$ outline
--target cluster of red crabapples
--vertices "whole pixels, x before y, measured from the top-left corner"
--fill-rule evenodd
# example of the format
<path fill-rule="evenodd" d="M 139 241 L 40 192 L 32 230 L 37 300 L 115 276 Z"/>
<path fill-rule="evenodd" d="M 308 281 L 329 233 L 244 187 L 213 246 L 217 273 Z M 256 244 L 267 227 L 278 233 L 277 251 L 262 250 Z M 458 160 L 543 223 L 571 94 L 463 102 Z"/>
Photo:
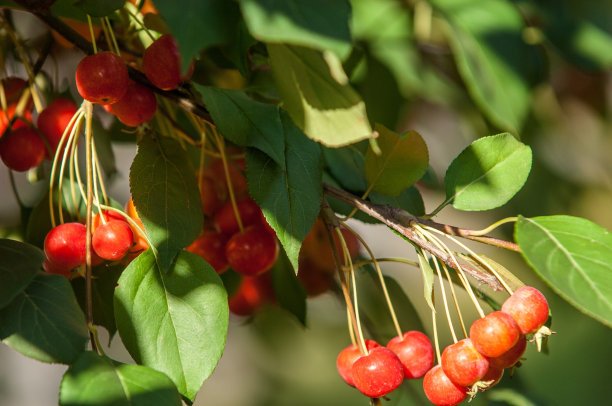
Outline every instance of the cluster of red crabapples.
<path fill-rule="evenodd" d="M 450 345 L 444 349 L 438 364 L 434 366 L 434 351 L 430 341 L 423 333 L 416 331 L 409 331 L 401 337 L 395 337 L 384 347 L 371 340 L 366 340 L 364 353 L 354 344 L 341 351 L 337 359 L 337 368 L 344 381 L 360 390 L 365 395 L 373 398 L 383 396 L 395 390 L 404 379 L 412 379 L 424 377 L 423 386 L 427 398 L 434 404 L 440 406 L 450 406 L 460 404 L 471 394 L 491 388 L 501 380 L 504 369 L 511 368 L 518 363 L 526 348 L 526 335 L 537 333 L 547 320 L 549 312 L 548 304 L 543 294 L 533 287 L 523 286 L 515 291 L 503 304 L 500 311 L 495 311 L 475 321 L 470 328 L 469 337 Z"/>

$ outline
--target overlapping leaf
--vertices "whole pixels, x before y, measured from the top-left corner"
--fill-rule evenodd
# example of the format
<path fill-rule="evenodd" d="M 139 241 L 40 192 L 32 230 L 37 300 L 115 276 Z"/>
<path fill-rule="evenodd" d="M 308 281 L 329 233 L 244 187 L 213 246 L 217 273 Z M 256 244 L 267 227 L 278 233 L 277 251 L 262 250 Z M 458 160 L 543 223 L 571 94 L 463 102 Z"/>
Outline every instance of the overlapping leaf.
<path fill-rule="evenodd" d="M 0 239 L 0 309 L 6 306 L 21 292 L 27 287 L 34 278 L 40 269 L 45 258 L 44 253 L 31 245 L 8 239 Z"/>

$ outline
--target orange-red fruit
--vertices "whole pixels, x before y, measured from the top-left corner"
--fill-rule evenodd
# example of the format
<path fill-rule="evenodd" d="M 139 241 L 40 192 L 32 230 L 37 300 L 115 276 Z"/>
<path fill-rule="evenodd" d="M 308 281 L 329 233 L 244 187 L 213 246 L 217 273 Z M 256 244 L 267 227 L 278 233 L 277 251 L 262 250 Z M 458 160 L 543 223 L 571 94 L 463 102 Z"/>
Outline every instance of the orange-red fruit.
<path fill-rule="evenodd" d="M 39 115 L 37 121 L 37 125 L 39 129 L 43 134 L 47 140 L 51 150 L 51 154 L 47 151 L 46 157 L 51 158 L 54 156 L 62 136 L 67 128 L 70 121 L 79 108 L 70 100 L 63 98 L 59 98 L 52 101 Z"/>
<path fill-rule="evenodd" d="M 106 260 L 115 261 L 124 257 L 133 243 L 133 234 L 127 222 L 122 220 L 111 220 L 98 226 L 92 236 L 92 246 L 97 255 Z"/>
<path fill-rule="evenodd" d="M 78 91 L 83 98 L 93 103 L 104 104 L 111 104 L 116 102 L 121 99 L 127 90 L 129 82 L 128 71 L 125 64 L 120 57 L 111 52 L 106 51 L 85 57 L 78 65 L 76 71 L 76 82 Z"/>
<path fill-rule="evenodd" d="M 488 357 L 496 357 L 501 355 L 512 348 L 518 340 L 520 335 L 519 327 L 514 319 L 507 313 L 500 311 L 495 311 L 482 318 L 476 320 L 471 326 L 469 336 L 475 348 L 482 354 Z"/>
<path fill-rule="evenodd" d="M 28 85 L 27 81 L 21 78 L 17 77 L 8 77 L 2 80 L 2 85 L 4 89 L 7 105 L 13 104 L 17 104 L 21 97 L 22 93 Z M 30 94 L 24 111 L 31 111 L 33 107 L 33 101 Z"/>
<path fill-rule="evenodd" d="M 361 357 L 362 355 L 358 346 L 356 345 L 350 345 L 342 350 L 339 354 L 336 361 L 337 369 L 342 379 L 349 385 L 354 387 L 355 386 L 353 378 L 352 369 L 353 365 L 357 359 Z M 369 351 L 380 346 L 375 340 L 365 340 L 365 344 L 368 351 Z"/>
<path fill-rule="evenodd" d="M 449 379 L 440 365 L 436 365 L 427 372 L 423 380 L 423 385 L 424 391 L 427 397 L 434 405 L 441 406 L 454 406 L 464 401 L 467 397 L 468 388 L 456 384 Z"/>
<path fill-rule="evenodd" d="M 477 351 L 468 337 L 445 348 L 441 356 L 441 365 L 447 377 L 459 386 L 470 386 L 480 380 L 486 373 L 489 367 L 489 359 Z"/>
<path fill-rule="evenodd" d="M 157 87 L 163 90 L 171 90 L 176 89 L 181 81 L 181 64 L 179 48 L 177 43 L 173 36 L 166 34 L 156 40 L 144 51 L 143 58 L 143 70 L 149 81 Z"/>
<path fill-rule="evenodd" d="M 214 217 L 215 228 L 224 234 L 232 235 L 240 230 L 239 225 L 231 201 L 228 201 L 217 210 Z M 263 215 L 259 206 L 250 198 L 246 198 L 235 203 L 237 207 L 243 227 L 247 227 L 265 220 L 263 219 Z"/>
<path fill-rule="evenodd" d="M 254 277 L 243 277 L 237 290 L 228 300 L 229 310 L 234 314 L 242 316 L 247 316 L 252 314 L 265 304 L 274 300 L 274 295 L 272 285 L 268 274 Z"/>
<path fill-rule="evenodd" d="M 502 311 L 511 315 L 518 324 L 521 334 L 529 334 L 538 330 L 547 320 L 549 312 L 549 307 L 546 299 L 540 291 L 530 286 L 523 286 L 515 291 L 502 305 Z"/>
<path fill-rule="evenodd" d="M 320 268 L 335 268 L 331 247 L 325 224 L 318 218 L 304 240 L 300 254 L 307 256 Z M 359 242 L 355 236 L 346 229 L 342 229 L 341 231 L 352 259 L 355 259 L 359 252 Z M 343 263 L 344 259 L 342 246 L 336 233 L 333 234 L 334 241 L 337 251 L 340 255 L 340 259 Z"/>
<path fill-rule="evenodd" d="M 7 129 L 8 125 L 15 115 L 16 106 L 15 104 L 11 104 L 7 106 L 7 111 L 0 110 L 0 138 Z M 22 115 L 23 119 L 18 119 L 12 124 L 11 130 L 16 130 L 20 128 L 28 126 L 27 122 L 32 122 L 31 112 L 25 109 Z"/>
<path fill-rule="evenodd" d="M 490 365 L 488 370 L 486 374 L 482 378 L 479 384 L 479 390 L 482 391 L 487 390 L 496 385 L 502 379 L 504 369 L 498 367 L 494 365 Z"/>
<path fill-rule="evenodd" d="M 397 355 L 401 362 L 404 369 L 404 375 L 406 379 L 414 379 L 423 377 L 427 371 L 433 367 L 434 361 L 434 350 L 430 340 L 425 334 L 419 331 L 407 331 L 401 337 L 397 336 L 391 339 L 386 346 Z"/>
<path fill-rule="evenodd" d="M 516 344 L 510 349 L 504 353 L 499 356 L 495 357 L 489 358 L 490 365 L 501 369 L 508 368 L 512 366 L 518 362 L 525 351 L 527 342 L 525 335 L 521 335 L 518 340 Z"/>
<path fill-rule="evenodd" d="M 152 90 L 136 82 L 133 82 L 129 84 L 123 97 L 115 103 L 110 105 L 111 112 L 124 124 L 128 126 L 135 127 L 152 120 L 156 112 L 157 106 L 157 101 L 155 95 Z"/>
<path fill-rule="evenodd" d="M 46 148 L 44 142 L 39 134 L 33 129 L 29 127 L 22 127 L 10 132 L 0 139 L 0 157 L 6 166 L 13 170 L 23 172 L 39 165 L 45 157 Z"/>
<path fill-rule="evenodd" d="M 52 264 L 52 268 L 56 270 L 64 270 L 67 272 L 76 267 L 85 263 L 86 257 L 86 226 L 80 223 L 65 223 L 55 227 L 49 231 L 44 240 L 44 251 L 48 260 Z"/>
<path fill-rule="evenodd" d="M 260 224 L 255 224 L 244 229 L 244 231 L 234 234 L 226 244 L 225 253 L 231 267 L 237 272 L 247 276 L 253 276 L 261 274 L 269 270 L 274 264 L 278 256 L 279 247 L 274 235 L 270 233 L 264 225 Z"/>
<path fill-rule="evenodd" d="M 230 267 L 225 252 L 225 246 L 228 240 L 228 236 L 213 230 L 205 230 L 191 245 L 186 248 L 186 250 L 200 256 L 215 269 L 215 270 L 219 275 L 224 272 Z"/>
<path fill-rule="evenodd" d="M 376 347 L 355 361 L 352 368 L 353 380 L 356 388 L 365 395 L 373 398 L 384 396 L 398 388 L 404 378 L 403 366 L 396 354 L 385 347 Z"/>

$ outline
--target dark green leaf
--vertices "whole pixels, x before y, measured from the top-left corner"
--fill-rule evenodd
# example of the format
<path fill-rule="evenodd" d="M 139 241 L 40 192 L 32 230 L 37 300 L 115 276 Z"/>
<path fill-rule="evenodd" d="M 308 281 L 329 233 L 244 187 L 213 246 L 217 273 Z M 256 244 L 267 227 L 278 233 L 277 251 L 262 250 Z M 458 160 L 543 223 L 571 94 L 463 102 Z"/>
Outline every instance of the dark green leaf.
<path fill-rule="evenodd" d="M 349 28 L 349 22 L 351 10 L 348 0 L 241 0 L 241 5 L 244 17 L 251 34 L 259 40 L 272 43 L 285 43 L 295 45 L 300 45 L 321 50 L 331 50 L 342 58 L 348 54 L 351 46 L 351 38 Z"/>
<path fill-rule="evenodd" d="M 603 323 L 612 326 L 612 234 L 604 228 L 586 219 L 568 216 L 551 216 L 531 218 L 519 217 L 515 230 L 515 238 L 526 260 L 547 283 L 560 295 L 580 310 Z"/>
<path fill-rule="evenodd" d="M 274 291 L 274 295 L 281 307 L 292 314 L 305 326 L 306 324 L 306 292 L 298 279 L 288 258 L 284 252 L 281 252 L 274 266 L 270 271 Z"/>
<path fill-rule="evenodd" d="M 105 17 L 111 14 L 115 11 L 123 7 L 125 3 L 125 0 L 77 0 L 74 4 L 82 9 L 84 13 L 88 14 L 93 17 Z"/>
<path fill-rule="evenodd" d="M 475 141 L 458 155 L 448 167 L 445 178 L 445 184 L 447 203 L 451 202 L 456 209 L 471 211 L 492 209 L 506 203 L 522 188 L 530 172 L 532 159 L 531 149 L 507 133 L 482 138 Z"/>
<path fill-rule="evenodd" d="M 223 352 L 228 327 L 228 312 L 227 293 L 217 273 L 201 257 L 182 250 L 168 272 L 161 272 L 157 266 L 153 255 L 149 249 L 133 260 L 120 277 L 118 287 L 115 292 L 114 308 L 117 327 L 124 344 L 137 363 L 145 365 L 167 374 L 177 386 L 180 393 L 192 401 L 202 384 L 214 370 Z"/>
<path fill-rule="evenodd" d="M 268 51 L 270 55 L 270 63 L 276 83 L 278 92 L 293 121 L 303 130 L 308 137 L 327 146 L 336 147 L 347 145 L 370 137 L 372 133 L 368 120 L 364 103 L 350 85 L 336 57 L 332 54 L 325 54 L 308 48 L 278 44 L 268 44 Z"/>
<path fill-rule="evenodd" d="M 261 208 L 268 222 L 274 229 L 295 271 L 298 269 L 298 256 L 302 242 L 314 223 L 319 212 L 322 193 L 322 158 L 319 146 L 307 138 L 295 125 L 284 110 L 279 110 L 282 124 L 285 149 L 285 162 L 281 167 L 268 156 L 258 150 L 248 149 L 246 157 L 247 167 L 247 178 L 250 194 Z"/>
<path fill-rule="evenodd" d="M 365 175 L 364 165 L 365 159 L 364 155 L 358 149 L 353 146 L 348 146 L 343 148 L 331 148 L 323 147 L 322 149 L 324 158 L 331 174 L 336 180 L 342 184 L 342 187 L 357 193 L 363 193 L 368 188 L 368 184 Z"/>
<path fill-rule="evenodd" d="M 177 142 L 167 137 L 159 137 L 145 136 L 139 144 L 138 151 L 130 169 L 130 188 L 133 201 L 150 239 L 159 252 L 159 263 L 164 271 L 168 268 L 179 251 L 190 244 L 201 232 L 203 225 L 203 219 L 199 189 L 194 171 L 189 165 L 187 155 Z"/>
<path fill-rule="evenodd" d="M 183 69 L 186 70 L 191 60 L 195 58 L 201 50 L 212 45 L 224 44 L 230 40 L 234 29 L 239 19 L 239 9 L 237 4 L 223 0 L 181 0 L 180 7 L 175 0 L 156 0 L 155 5 L 169 26 L 179 45 Z"/>
<path fill-rule="evenodd" d="M 28 244 L 8 239 L 0 239 L 0 309 L 6 306 L 20 293 L 29 285 L 41 268 L 42 264 L 45 259 L 45 254 L 40 250 Z"/>
<path fill-rule="evenodd" d="M 88 335 L 85 318 L 75 298 L 70 285 L 66 278 L 62 276 L 43 273 L 39 273 L 24 291 L 18 294 L 9 305 L 0 311 L 0 337 L 4 343 L 26 356 L 45 362 L 70 364 L 84 350 Z"/>
<path fill-rule="evenodd" d="M 378 156 L 371 148 L 367 151 L 365 159 L 365 172 L 367 180 L 376 192 L 392 196 L 399 196 L 403 191 L 421 178 L 427 170 L 429 161 L 428 149 L 422 137 L 416 131 L 411 131 L 400 136 L 381 125 L 377 124 L 375 129 L 379 134 L 377 141 L 382 154 Z"/>
<path fill-rule="evenodd" d="M 369 200 L 375 203 L 389 205 L 400 208 L 416 216 L 421 216 L 425 214 L 425 209 L 422 197 L 418 189 L 414 186 L 407 189 L 398 196 L 396 197 L 380 194 L 376 192 L 372 192 L 369 197 Z"/>
<path fill-rule="evenodd" d="M 448 36 L 458 68 L 471 96 L 479 107 L 496 126 L 516 134 L 521 128 L 529 110 L 531 95 L 530 84 L 539 73 L 539 63 L 542 58 L 537 48 L 529 45 L 523 40 L 524 21 L 517 9 L 509 2 L 504 0 L 489 0 L 485 2 L 478 0 L 433 0 L 433 6 L 441 10 L 450 23 Z"/>
<path fill-rule="evenodd" d="M 196 86 L 202 95 L 203 100 L 221 134 L 235 144 L 242 146 L 248 146 L 257 148 L 272 158 L 278 165 L 284 165 L 285 157 L 284 144 L 282 134 L 282 127 L 277 107 L 271 104 L 257 102 L 249 98 L 244 92 L 235 90 L 228 90 L 212 87 Z"/>
<path fill-rule="evenodd" d="M 182 405 L 180 396 L 171 380 L 164 374 L 144 366 L 120 363 L 88 351 L 82 354 L 68 370 L 63 377 L 60 389 L 60 406 L 148 406 L 152 405 L 177 406 Z"/>

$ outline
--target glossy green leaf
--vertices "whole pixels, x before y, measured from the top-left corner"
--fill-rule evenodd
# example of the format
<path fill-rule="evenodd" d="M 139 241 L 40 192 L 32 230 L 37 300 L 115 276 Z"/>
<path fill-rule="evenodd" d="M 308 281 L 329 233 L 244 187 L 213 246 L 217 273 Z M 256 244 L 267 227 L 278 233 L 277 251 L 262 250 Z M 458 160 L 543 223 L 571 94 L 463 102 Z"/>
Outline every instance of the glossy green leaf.
<path fill-rule="evenodd" d="M 453 161 L 448 168 L 445 175 L 446 203 L 452 203 L 456 209 L 469 211 L 486 210 L 501 206 L 511 199 L 523 186 L 531 170 L 532 154 L 530 147 L 517 140 L 511 135 L 507 133 L 486 137 L 476 140 L 459 154 Z"/>
<path fill-rule="evenodd" d="M 283 131 L 280 135 L 284 137 L 285 161 L 281 167 L 268 156 L 258 150 L 248 149 L 246 157 L 247 167 L 247 179 L 250 194 L 261 208 L 268 222 L 274 229 L 295 271 L 298 269 L 298 257 L 302 242 L 314 223 L 319 212 L 322 194 L 322 158 L 319 146 L 307 138 L 295 125 L 284 110 L 279 110 Z"/>
<path fill-rule="evenodd" d="M 235 144 L 257 148 L 272 158 L 278 165 L 284 165 L 285 155 L 282 133 L 282 127 L 277 107 L 271 104 L 254 101 L 247 96 L 244 92 L 235 90 L 227 90 L 213 87 L 195 86 L 200 91 L 203 100 L 221 134 Z"/>
<path fill-rule="evenodd" d="M 126 0 L 78 0 L 74 2 L 74 5 L 82 9 L 84 13 L 88 14 L 92 17 L 105 17 L 110 15 L 116 11 L 124 6 Z"/>
<path fill-rule="evenodd" d="M 478 0 L 432 0 L 433 4 L 450 23 L 448 36 L 458 68 L 471 96 L 481 110 L 498 127 L 516 134 L 521 129 L 530 107 L 531 92 L 530 85 L 534 76 L 539 75 L 541 57 L 537 48 L 526 43 L 523 38 L 524 20 L 516 7 L 506 0 L 489 0 L 485 2 Z"/>
<path fill-rule="evenodd" d="M 45 254 L 39 249 L 28 244 L 8 239 L 0 239 L 0 309 L 6 306 L 20 293 L 27 287 L 34 278 L 40 269 L 45 258 Z"/>
<path fill-rule="evenodd" d="M 342 187 L 357 193 L 363 193 L 369 187 L 365 175 L 364 165 L 365 159 L 364 154 L 353 146 L 348 146 L 343 148 L 331 148 L 323 147 L 322 150 L 325 161 L 330 173 L 336 181 L 341 183 Z"/>
<path fill-rule="evenodd" d="M 379 135 L 377 139 L 382 154 L 377 156 L 371 147 L 367 152 L 365 158 L 365 172 L 367 180 L 373 187 L 373 191 L 392 196 L 399 196 L 403 191 L 421 178 L 427 170 L 429 162 L 429 158 L 427 146 L 421 136 L 415 131 L 411 131 L 400 136 L 378 123 L 375 128 Z"/>
<path fill-rule="evenodd" d="M 160 271 L 151 252 L 147 250 L 130 263 L 119 279 L 119 285 L 115 292 L 114 308 L 117 327 L 123 343 L 136 362 L 165 373 L 172 379 L 181 394 L 192 401 L 202 384 L 214 370 L 223 352 L 228 326 L 228 314 L 227 293 L 217 273 L 201 257 L 182 250 L 167 273 Z"/>
<path fill-rule="evenodd" d="M 520 217 L 516 224 L 515 237 L 526 260 L 545 281 L 561 296 L 582 311 L 603 323 L 612 326 L 612 234 L 604 228 L 586 219 L 568 216 L 549 216 L 530 218 Z"/>
<path fill-rule="evenodd" d="M 369 200 L 375 203 L 380 204 L 389 205 L 400 208 L 415 216 L 421 216 L 425 214 L 425 206 L 421 195 L 419 191 L 416 187 L 412 186 L 407 189 L 398 196 L 388 196 L 376 192 L 372 192 L 369 197 Z"/>
<path fill-rule="evenodd" d="M 250 32 L 257 40 L 273 43 L 282 43 L 305 46 L 321 50 L 330 50 L 334 52 L 340 57 L 346 56 L 351 48 L 351 37 L 349 29 L 349 23 L 351 8 L 348 0 L 240 0 L 244 17 Z"/>
<path fill-rule="evenodd" d="M 281 252 L 274 266 L 270 271 L 275 297 L 282 308 L 293 314 L 302 325 L 306 326 L 306 315 L 307 311 L 306 300 L 306 292 L 298 279 L 286 254 Z"/>
<path fill-rule="evenodd" d="M 0 338 L 3 342 L 24 355 L 45 362 L 70 364 L 84 350 L 88 335 L 85 318 L 75 298 L 68 280 L 62 276 L 43 273 L 39 273 L 27 287 L 13 299 L 11 303 L 0 311 Z"/>
<path fill-rule="evenodd" d="M 329 65 L 322 53 L 308 48 L 278 44 L 268 44 L 270 63 L 280 97 L 294 122 L 301 128 L 308 137 L 327 146 L 336 147 L 347 145 L 371 137 L 372 131 L 367 116 L 364 102 L 349 84 L 338 82 L 338 73 L 334 77 Z"/>
<path fill-rule="evenodd" d="M 194 170 L 189 166 L 188 157 L 178 142 L 168 137 L 157 138 L 147 135 L 139 142 L 137 154 L 130 169 L 130 189 L 133 201 L 149 237 L 159 253 L 159 263 L 164 271 L 168 268 L 179 251 L 190 244 L 201 233 L 203 222 L 200 195 Z"/>
<path fill-rule="evenodd" d="M 431 310 L 435 311 L 435 306 L 433 300 L 434 276 L 434 272 L 424 254 L 422 250 L 417 250 L 417 255 L 421 272 L 422 273 L 424 293 L 424 297 L 427 303 Z"/>
<path fill-rule="evenodd" d="M 88 351 L 82 354 L 64 375 L 60 389 L 59 400 L 60 406 L 81 406 L 85 405 L 98 406 L 148 406 L 153 405 L 174 406 L 182 406 L 180 395 L 172 382 L 165 374 L 144 366 L 120 363 Z"/>
<path fill-rule="evenodd" d="M 181 0 L 179 7 L 175 0 L 155 0 L 155 6 L 163 17 L 178 42 L 181 53 L 182 66 L 185 71 L 191 60 L 195 58 L 201 50 L 213 45 L 218 45 L 226 43 L 230 40 L 233 31 L 239 20 L 239 9 L 237 4 L 223 0 Z"/>

